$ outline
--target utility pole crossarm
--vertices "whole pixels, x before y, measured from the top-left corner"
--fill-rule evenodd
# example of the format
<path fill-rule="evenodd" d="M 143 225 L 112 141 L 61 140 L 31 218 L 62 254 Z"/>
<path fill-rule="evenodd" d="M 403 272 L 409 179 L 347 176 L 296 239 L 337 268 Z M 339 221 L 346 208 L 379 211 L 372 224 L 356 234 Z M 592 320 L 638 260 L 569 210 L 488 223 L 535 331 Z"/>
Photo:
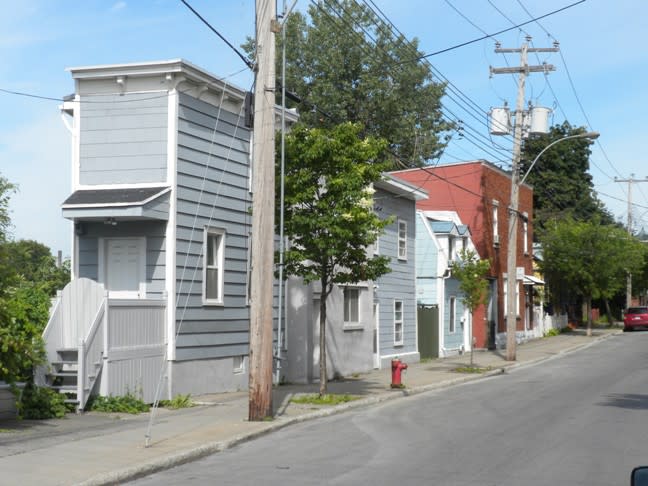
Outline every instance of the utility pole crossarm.
<path fill-rule="evenodd" d="M 544 65 L 526 66 L 513 67 L 495 68 L 490 68 L 491 74 L 516 74 L 520 73 L 541 72 L 547 72 L 556 70 L 555 66 L 550 64 L 542 64 Z"/>
<path fill-rule="evenodd" d="M 525 52 L 558 52 L 560 48 L 553 47 L 555 48 L 527 48 Z M 497 53 L 518 53 L 522 52 L 522 48 L 496 48 L 494 52 Z"/>

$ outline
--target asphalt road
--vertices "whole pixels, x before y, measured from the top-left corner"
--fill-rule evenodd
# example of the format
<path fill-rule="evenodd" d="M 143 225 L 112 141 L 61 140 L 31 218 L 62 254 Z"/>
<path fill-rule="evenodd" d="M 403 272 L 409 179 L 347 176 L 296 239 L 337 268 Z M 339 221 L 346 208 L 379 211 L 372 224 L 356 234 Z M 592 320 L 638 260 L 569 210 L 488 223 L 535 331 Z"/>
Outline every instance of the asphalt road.
<path fill-rule="evenodd" d="M 185 484 L 340 485 L 495 485 L 499 486 L 572 485 L 630 485 L 630 472 L 635 465 L 648 464 L 648 333 L 627 333 L 612 337 L 594 346 L 532 366 L 515 369 L 507 374 L 290 427 L 219 454 L 138 480 L 135 485 Z"/>

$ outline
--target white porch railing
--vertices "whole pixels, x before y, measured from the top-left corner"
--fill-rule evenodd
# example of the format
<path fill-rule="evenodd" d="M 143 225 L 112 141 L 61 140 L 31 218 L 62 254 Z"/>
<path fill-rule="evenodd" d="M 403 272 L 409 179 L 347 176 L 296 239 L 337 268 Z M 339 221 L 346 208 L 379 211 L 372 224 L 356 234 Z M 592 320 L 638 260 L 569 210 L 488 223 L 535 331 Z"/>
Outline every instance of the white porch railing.
<path fill-rule="evenodd" d="M 153 403 L 160 372 L 164 369 L 166 338 L 166 295 L 161 299 L 115 299 L 109 298 L 102 285 L 87 279 L 79 279 L 68 284 L 52 307 L 50 319 L 43 334 L 48 362 L 59 364 L 37 370 L 36 381 L 38 385 L 46 385 L 48 376 L 53 377 L 52 370 L 60 372 L 76 369 L 76 390 L 78 411 L 82 411 L 94 389 L 98 386 L 98 393 L 105 396 L 132 394 L 142 398 L 146 402 Z M 76 354 L 76 368 L 64 357 Z M 61 391 L 72 392 L 69 387 Z"/>

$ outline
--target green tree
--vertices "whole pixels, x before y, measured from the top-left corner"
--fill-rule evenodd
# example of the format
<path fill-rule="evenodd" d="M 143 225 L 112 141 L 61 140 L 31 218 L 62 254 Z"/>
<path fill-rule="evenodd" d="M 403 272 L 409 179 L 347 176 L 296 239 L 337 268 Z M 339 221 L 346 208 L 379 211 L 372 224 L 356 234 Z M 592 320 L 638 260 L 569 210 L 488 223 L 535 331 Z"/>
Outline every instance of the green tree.
<path fill-rule="evenodd" d="M 470 312 L 471 316 L 479 306 L 485 304 L 487 295 L 488 285 L 488 277 L 491 265 L 490 260 L 480 259 L 474 251 L 470 250 L 463 250 L 459 252 L 459 258 L 451 263 L 451 268 L 452 276 L 458 280 L 461 293 L 461 299 Z M 471 343 L 470 366 L 473 367 L 472 326 L 471 329 Z"/>
<path fill-rule="evenodd" d="M 570 217 L 552 221 L 542 234 L 543 256 L 542 266 L 547 282 L 554 288 L 568 288 L 583 299 L 587 308 L 587 334 L 591 335 L 592 318 L 591 313 L 592 300 L 600 298 L 606 302 L 625 287 L 627 273 L 641 266 L 644 260 L 644 250 L 640 242 L 615 225 L 601 224 L 599 220 L 589 221 L 577 221 Z"/>
<path fill-rule="evenodd" d="M 612 224 L 614 220 L 594 192 L 592 177 L 589 173 L 589 158 L 591 151 L 589 147 L 593 142 L 585 138 L 576 138 L 557 143 L 542 154 L 529 174 L 526 180 L 534 189 L 534 226 L 539 235 L 546 226 L 548 221 L 569 216 L 578 221 L 587 221 L 597 217 L 603 224 Z M 551 143 L 558 139 L 586 132 L 584 128 L 576 128 L 566 122 L 561 125 L 552 126 L 548 134 L 526 139 L 524 143 L 521 162 L 521 174 L 525 173 L 538 154 Z"/>
<path fill-rule="evenodd" d="M 52 255 L 49 247 L 43 244 L 33 240 L 20 240 L 7 242 L 6 244 L 10 265 L 14 267 L 15 272 L 25 281 L 37 283 L 49 296 L 54 296 L 57 290 L 62 289 L 70 280 L 70 275 L 69 260 L 65 260 L 60 267 L 57 265 L 56 260 Z"/>
<path fill-rule="evenodd" d="M 446 145 L 448 132 L 455 126 L 443 119 L 440 103 L 446 86 L 434 81 L 430 67 L 415 60 L 422 55 L 416 38 L 410 41 L 402 36 L 394 36 L 390 28 L 365 5 L 349 0 L 334 2 L 317 2 L 310 5 L 306 16 L 299 12 L 292 13 L 286 23 L 286 78 L 283 82 L 288 91 L 298 95 L 287 104 L 298 108 L 302 122 L 311 127 L 330 127 L 343 122 L 362 123 L 364 134 L 387 140 L 390 153 L 403 164 L 414 167 L 425 165 L 426 161 L 438 157 Z M 278 35 L 277 74 L 280 79 L 282 60 L 281 41 Z M 244 48 L 253 57 L 254 42 L 249 39 Z"/>
<path fill-rule="evenodd" d="M 307 283 L 317 281 L 321 284 L 319 329 L 320 357 L 320 396 L 327 393 L 326 344 L 327 299 L 336 284 L 346 284 L 375 279 L 389 271 L 389 259 L 383 256 L 369 256 L 367 249 L 391 221 L 381 219 L 373 212 L 372 183 L 379 180 L 386 164 L 377 162 L 386 145 L 384 141 L 370 137 L 361 138 L 361 128 L 358 124 L 345 123 L 332 128 L 311 128 L 297 126 L 286 136 L 284 233 L 290 242 L 284 256 L 285 275 L 299 276 Z"/>

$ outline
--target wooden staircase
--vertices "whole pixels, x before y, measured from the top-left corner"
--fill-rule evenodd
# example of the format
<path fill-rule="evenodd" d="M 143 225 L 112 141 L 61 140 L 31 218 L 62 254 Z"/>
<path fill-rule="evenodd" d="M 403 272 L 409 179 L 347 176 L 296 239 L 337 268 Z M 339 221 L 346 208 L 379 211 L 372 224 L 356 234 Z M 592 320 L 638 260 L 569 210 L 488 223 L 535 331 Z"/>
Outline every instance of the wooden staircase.
<path fill-rule="evenodd" d="M 81 412 L 85 406 L 81 401 L 79 397 L 80 370 L 78 358 L 78 348 L 60 348 L 56 350 L 56 359 L 50 362 L 50 368 L 49 372 L 45 374 L 45 386 L 57 391 L 66 396 L 65 403 L 75 404 L 77 412 Z M 95 363 L 91 370 L 86 370 L 87 380 L 80 380 L 92 385 L 96 382 L 97 374 L 101 367 L 101 361 Z M 86 402 L 91 393 L 91 387 L 86 386 L 83 390 L 83 402 Z"/>

